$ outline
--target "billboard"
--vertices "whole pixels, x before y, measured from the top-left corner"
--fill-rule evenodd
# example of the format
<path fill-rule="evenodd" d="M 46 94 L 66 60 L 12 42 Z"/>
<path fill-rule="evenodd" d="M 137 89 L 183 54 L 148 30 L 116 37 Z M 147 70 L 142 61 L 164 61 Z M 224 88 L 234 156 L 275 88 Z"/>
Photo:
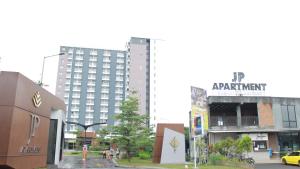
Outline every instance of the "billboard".
<path fill-rule="evenodd" d="M 191 120 L 191 133 L 192 137 L 199 135 L 203 135 L 207 133 L 208 129 L 208 113 L 207 98 L 207 94 L 206 90 L 199 88 L 191 86 Z"/>

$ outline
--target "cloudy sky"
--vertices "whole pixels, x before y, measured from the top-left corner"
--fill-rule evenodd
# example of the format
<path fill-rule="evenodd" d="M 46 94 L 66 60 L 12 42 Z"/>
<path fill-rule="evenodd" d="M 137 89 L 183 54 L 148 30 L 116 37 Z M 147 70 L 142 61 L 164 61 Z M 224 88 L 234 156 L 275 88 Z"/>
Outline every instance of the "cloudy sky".
<path fill-rule="evenodd" d="M 159 39 L 165 40 L 157 45 L 161 55 L 157 58 L 158 84 L 158 103 L 157 108 L 161 116 L 162 121 L 187 123 L 190 106 L 190 85 L 204 88 L 210 91 L 213 82 L 230 82 L 232 78 L 232 72 L 242 71 L 246 75 L 245 80 L 252 82 L 267 82 L 265 96 L 300 97 L 299 65 L 300 45 L 300 1 L 294 0 L 211 0 L 207 1 L 191 0 L 147 0 L 93 0 L 53 0 L 49 1 L 31 0 L 21 1 L 23 0 L 0 1 L 0 70 L 18 71 L 36 82 L 40 79 L 43 57 L 59 53 L 59 45 L 64 45 L 97 48 L 125 50 L 125 44 L 132 36 Z M 44 83 L 49 85 L 48 90 L 54 93 L 55 89 L 58 57 L 48 58 L 45 65 Z"/>

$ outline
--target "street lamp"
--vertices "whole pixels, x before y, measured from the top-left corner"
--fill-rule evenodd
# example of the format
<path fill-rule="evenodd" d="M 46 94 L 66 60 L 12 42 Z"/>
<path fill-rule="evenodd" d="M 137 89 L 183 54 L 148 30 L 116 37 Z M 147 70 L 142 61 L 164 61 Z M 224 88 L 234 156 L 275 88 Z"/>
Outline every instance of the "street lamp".
<path fill-rule="evenodd" d="M 84 141 L 84 146 L 86 143 L 86 131 L 88 128 L 96 125 L 107 124 L 107 122 L 101 123 L 95 123 L 87 125 L 85 125 L 75 122 L 65 121 L 67 122 L 65 123 L 78 125 L 84 128 L 85 132 Z"/>
<path fill-rule="evenodd" d="M 60 56 L 66 54 L 64 53 L 58 53 L 60 54 L 56 54 L 48 56 L 44 56 L 43 58 L 43 62 L 42 69 L 41 78 L 39 84 L 41 86 L 43 86 L 43 80 L 44 66 L 46 58 L 57 56 Z"/>

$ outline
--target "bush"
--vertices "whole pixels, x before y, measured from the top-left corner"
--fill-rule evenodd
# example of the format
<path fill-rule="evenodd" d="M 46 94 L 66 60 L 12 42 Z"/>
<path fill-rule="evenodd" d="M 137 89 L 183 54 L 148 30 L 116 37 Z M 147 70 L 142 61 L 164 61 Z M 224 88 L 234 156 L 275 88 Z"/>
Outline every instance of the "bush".
<path fill-rule="evenodd" d="M 141 159 L 150 159 L 151 157 L 151 156 L 150 152 L 142 151 L 138 153 L 138 157 Z"/>
<path fill-rule="evenodd" d="M 100 148 L 102 147 L 98 146 L 90 146 L 89 149 L 91 151 L 100 151 Z"/>
<path fill-rule="evenodd" d="M 219 154 L 211 154 L 209 157 L 209 163 L 213 165 L 219 165 L 223 163 L 224 158 L 225 157 Z"/>

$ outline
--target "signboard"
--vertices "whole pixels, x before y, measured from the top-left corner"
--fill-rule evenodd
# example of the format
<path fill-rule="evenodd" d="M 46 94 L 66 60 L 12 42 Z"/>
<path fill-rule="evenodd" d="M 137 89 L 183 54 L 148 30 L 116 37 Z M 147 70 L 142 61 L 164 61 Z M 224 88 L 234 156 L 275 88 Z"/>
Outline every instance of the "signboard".
<path fill-rule="evenodd" d="M 185 138 L 184 134 L 167 128 L 166 129 L 165 127 L 164 132 L 162 147 L 161 158 L 160 163 L 163 164 L 181 164 L 185 162 Z"/>
<path fill-rule="evenodd" d="M 245 134 L 241 136 L 248 135 L 251 139 L 253 141 L 267 141 L 268 139 L 268 133 L 252 133 L 248 134 Z"/>
<path fill-rule="evenodd" d="M 265 83 L 243 83 L 242 80 L 244 80 L 245 76 L 246 75 L 242 72 L 233 72 L 233 78 L 230 83 L 222 82 L 217 83 L 213 83 L 212 90 L 213 91 L 217 91 L 219 92 L 223 95 L 260 95 L 264 93 L 266 89 L 267 84 Z"/>
<path fill-rule="evenodd" d="M 28 137 L 27 144 L 22 146 L 21 145 L 20 152 L 20 153 L 27 154 L 40 153 L 41 147 L 39 146 L 34 145 L 30 145 L 31 141 L 35 136 L 36 132 L 37 134 L 36 130 L 38 129 L 40 123 L 40 119 L 38 115 L 32 114 L 30 114 L 31 122 L 28 127 L 29 127 L 29 132 L 30 130 Z"/>
<path fill-rule="evenodd" d="M 197 135 L 203 135 L 207 133 L 208 129 L 208 113 L 207 98 L 207 94 L 206 90 L 192 86 L 191 89 L 191 102 L 192 100 L 191 108 L 192 106 L 191 115 L 191 133 L 193 137 Z"/>
<path fill-rule="evenodd" d="M 6 168 L 28 169 L 39 168 L 46 166 L 47 162 L 48 149 L 49 134 L 50 119 L 54 111 L 63 110 L 65 109 L 65 105 L 63 101 L 43 89 L 32 81 L 21 74 L 16 72 L 4 72 L 6 71 L 0 73 L 0 106 L 0 126 L 1 130 L 0 147 L 0 166 L 6 166 Z M 55 157 L 58 157 L 60 151 L 55 151 Z M 54 144 L 59 148 L 60 142 L 55 143 L 56 138 Z M 48 100 L 45 102 L 42 100 Z"/>

